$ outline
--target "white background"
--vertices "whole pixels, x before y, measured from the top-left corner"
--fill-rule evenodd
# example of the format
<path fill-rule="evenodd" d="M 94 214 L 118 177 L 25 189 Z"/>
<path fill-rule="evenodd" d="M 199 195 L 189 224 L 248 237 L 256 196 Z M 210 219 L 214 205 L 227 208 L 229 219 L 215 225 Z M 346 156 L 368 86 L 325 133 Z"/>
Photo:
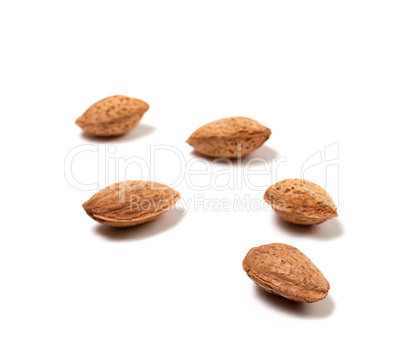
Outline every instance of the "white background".
<path fill-rule="evenodd" d="M 400 1 L 345 1 L 68 1 L 3 1 L 0 6 L 1 63 L 0 70 L 1 153 L 0 322 L 0 351 L 236 351 L 279 350 L 283 351 L 400 350 L 401 238 L 400 122 L 402 110 L 402 5 Z M 183 217 L 178 209 L 148 224 L 120 232 L 97 224 L 86 215 L 81 206 L 96 190 L 83 191 L 73 187 L 65 178 L 65 160 L 71 149 L 86 144 L 100 149 L 112 144 L 110 159 L 138 157 L 150 163 L 150 146 L 164 144 L 180 149 L 186 162 L 199 156 L 184 142 L 196 128 L 217 118 L 247 115 L 272 129 L 272 135 L 265 145 L 233 168 L 239 172 L 251 158 L 287 158 L 278 168 L 253 177 L 260 190 L 242 183 L 233 189 L 198 191 L 184 180 L 175 186 L 186 202 L 198 194 L 208 198 L 233 200 L 236 195 L 261 201 L 266 187 L 281 179 L 301 176 L 302 163 L 331 144 L 339 145 L 339 157 L 325 178 L 325 163 L 308 169 L 306 178 L 323 186 L 337 199 L 339 217 L 316 227 L 302 228 L 285 224 L 269 209 L 223 210 L 191 206 Z M 292 244 L 308 255 L 332 284 L 328 298 L 315 304 L 298 304 L 261 292 L 242 270 L 242 260 L 251 247 L 274 242 Z M 116 93 L 143 99 L 152 106 L 136 129 L 119 139 L 98 139 L 83 134 L 74 121 L 93 102 Z M 98 162 L 97 153 L 79 153 L 72 165 L 73 175 L 82 183 L 98 183 L 98 189 L 116 180 L 147 178 L 134 163 L 118 174 Z M 171 185 L 184 167 L 174 153 L 161 152 L 154 168 L 156 181 Z M 208 185 L 208 175 L 194 177 L 194 184 Z M 213 172 L 225 169 L 209 159 Z M 105 170 L 114 176 L 106 179 Z"/>

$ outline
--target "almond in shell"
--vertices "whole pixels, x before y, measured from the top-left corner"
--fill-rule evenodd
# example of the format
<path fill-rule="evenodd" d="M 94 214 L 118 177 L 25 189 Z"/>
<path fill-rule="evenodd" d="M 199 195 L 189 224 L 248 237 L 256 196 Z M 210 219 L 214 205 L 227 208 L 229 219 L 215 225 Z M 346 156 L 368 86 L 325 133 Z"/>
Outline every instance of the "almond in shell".
<path fill-rule="evenodd" d="M 296 248 L 289 245 L 277 243 L 267 245 L 263 245 L 251 249 L 243 260 L 243 268 L 251 279 L 259 286 L 267 292 L 284 297 L 292 301 L 312 303 L 323 299 L 327 296 L 330 286 L 327 280 L 322 273 L 312 262 L 306 255 Z"/>
<path fill-rule="evenodd" d="M 144 101 L 122 95 L 115 95 L 103 99 L 95 103 L 88 108 L 81 117 L 80 117 L 74 122 L 86 132 L 99 136 L 115 136 L 124 134 L 137 126 L 145 112 L 149 109 L 149 105 Z"/>
<path fill-rule="evenodd" d="M 128 227 L 133 226 L 153 220 L 168 211 L 180 198 L 180 193 L 169 187 L 161 183 L 146 181 L 125 181 L 113 184 L 98 192 L 83 204 L 83 208 L 90 217 L 99 223 L 115 227 Z"/>
<path fill-rule="evenodd" d="M 231 117 L 213 121 L 197 129 L 192 134 L 186 142 L 192 146 L 198 152 L 205 155 L 213 157 L 234 158 L 240 157 L 249 153 L 260 147 L 271 135 L 271 130 L 253 119 L 245 117 Z"/>
<path fill-rule="evenodd" d="M 271 186 L 264 194 L 264 199 L 275 211 L 280 217 L 289 222 L 300 225 L 308 225 L 319 224 L 327 220 L 338 216 L 336 207 L 332 199 L 324 189 L 317 185 L 309 181 L 300 179 L 286 179 Z"/>

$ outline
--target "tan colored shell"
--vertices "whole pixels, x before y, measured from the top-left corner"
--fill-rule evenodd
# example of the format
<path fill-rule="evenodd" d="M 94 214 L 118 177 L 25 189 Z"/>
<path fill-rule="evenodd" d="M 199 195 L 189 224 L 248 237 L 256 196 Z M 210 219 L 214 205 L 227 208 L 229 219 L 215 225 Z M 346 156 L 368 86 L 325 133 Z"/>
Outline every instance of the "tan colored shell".
<path fill-rule="evenodd" d="M 131 130 L 138 124 L 145 112 L 149 109 L 149 105 L 145 102 L 137 99 L 121 95 L 115 95 L 103 99 L 95 103 L 88 108 L 81 117 L 80 117 L 74 122 L 86 132 L 99 136 L 114 136 L 121 135 Z"/>
<path fill-rule="evenodd" d="M 180 198 L 180 193 L 165 185 L 156 182 L 136 181 L 125 181 L 113 184 L 98 192 L 83 204 L 83 208 L 89 216 L 100 223 L 115 227 L 127 227 L 136 225 L 153 220 L 169 210 Z"/>
<path fill-rule="evenodd" d="M 336 207 L 332 199 L 324 189 L 313 183 L 305 180 L 297 179 L 287 179 L 274 184 L 265 192 L 264 199 L 267 203 L 271 205 L 275 212 L 285 220 L 289 222 L 301 225 L 308 225 L 319 224 L 327 220 L 338 216 Z"/>
<path fill-rule="evenodd" d="M 327 296 L 330 286 L 328 282 L 322 273 L 311 261 L 306 255 L 296 248 L 289 245 L 277 243 L 259 246 L 251 249 L 243 260 L 243 268 L 247 274 L 255 283 L 266 291 L 286 298 L 293 301 L 310 303 L 319 301 Z"/>
<path fill-rule="evenodd" d="M 271 135 L 271 130 L 252 119 L 245 117 L 231 117 L 217 120 L 209 123 L 197 129 L 186 142 L 192 146 L 198 152 L 205 155 L 215 157 L 236 158 L 247 154 L 253 151 L 262 145 Z"/>

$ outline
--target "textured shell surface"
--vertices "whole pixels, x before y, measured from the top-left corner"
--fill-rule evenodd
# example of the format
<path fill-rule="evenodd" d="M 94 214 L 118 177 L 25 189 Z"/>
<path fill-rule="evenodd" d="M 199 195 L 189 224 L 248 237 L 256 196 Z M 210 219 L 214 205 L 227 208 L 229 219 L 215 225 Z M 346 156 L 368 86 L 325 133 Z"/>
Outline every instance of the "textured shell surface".
<path fill-rule="evenodd" d="M 271 135 L 271 130 L 253 119 L 245 117 L 230 117 L 213 121 L 207 124 L 202 126 L 192 133 L 192 134 L 186 142 L 192 146 L 198 152 L 208 156 L 217 157 L 236 158 L 248 154 L 261 146 Z"/>
<path fill-rule="evenodd" d="M 307 225 L 319 224 L 327 220 L 338 216 L 336 207 L 332 199 L 324 189 L 317 185 L 309 181 L 300 179 L 286 179 L 275 184 L 268 188 L 264 195 L 264 199 L 276 212 L 280 216 L 285 220 L 296 224 Z"/>
<path fill-rule="evenodd" d="M 141 100 L 121 95 L 115 95 L 103 99 L 95 103 L 88 108 L 81 117 L 76 120 L 76 124 L 81 127 L 84 131 L 100 136 L 111 136 L 120 135 L 125 133 L 132 129 L 138 124 L 145 112 L 149 109 L 149 105 L 145 102 Z"/>
<path fill-rule="evenodd" d="M 259 246 L 251 249 L 243 260 L 243 268 L 247 274 L 255 283 L 266 291 L 286 298 L 294 301 L 311 303 L 321 300 L 327 296 L 330 286 L 327 280 L 322 273 L 312 262 L 306 255 L 296 248 L 289 245 L 277 243 Z"/>
<path fill-rule="evenodd" d="M 113 184 L 98 192 L 83 204 L 83 208 L 89 216 L 100 223 L 116 227 L 125 227 L 132 226 L 152 220 L 169 210 L 180 198 L 180 193 L 169 187 L 160 183 L 148 181 L 125 181 Z"/>

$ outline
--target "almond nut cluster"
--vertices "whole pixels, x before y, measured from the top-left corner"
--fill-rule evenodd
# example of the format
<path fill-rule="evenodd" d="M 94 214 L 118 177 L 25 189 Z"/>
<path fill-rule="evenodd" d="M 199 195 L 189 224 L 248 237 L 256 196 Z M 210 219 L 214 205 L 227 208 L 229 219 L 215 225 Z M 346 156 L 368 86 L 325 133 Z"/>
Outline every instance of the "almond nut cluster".
<path fill-rule="evenodd" d="M 243 268 L 252 281 L 267 292 L 284 297 L 293 301 L 311 303 L 322 300 L 327 296 L 330 286 L 323 274 L 304 253 L 292 246 L 279 242 L 252 248 L 243 260 Z M 180 193 L 164 184 L 148 181 L 124 181 L 113 184 L 98 192 L 83 204 L 84 211 L 93 219 L 101 224 L 116 227 L 130 227 L 154 220 L 172 208 L 180 200 Z M 230 117 L 216 120 L 206 124 L 195 130 L 186 141 L 197 153 L 214 158 L 239 158 L 252 152 L 263 145 L 271 137 L 271 130 L 253 119 L 246 117 Z M 269 187 L 264 195 L 264 199 L 283 220 L 298 225 L 317 225 L 338 216 L 336 207 L 333 200 L 323 188 L 309 181 L 301 179 L 285 179 Z M 85 132 L 98 136 L 118 136 L 126 133 L 136 127 L 149 108 L 148 104 L 141 100 L 121 95 L 114 95 L 101 100 L 92 105 L 75 121 Z"/>

